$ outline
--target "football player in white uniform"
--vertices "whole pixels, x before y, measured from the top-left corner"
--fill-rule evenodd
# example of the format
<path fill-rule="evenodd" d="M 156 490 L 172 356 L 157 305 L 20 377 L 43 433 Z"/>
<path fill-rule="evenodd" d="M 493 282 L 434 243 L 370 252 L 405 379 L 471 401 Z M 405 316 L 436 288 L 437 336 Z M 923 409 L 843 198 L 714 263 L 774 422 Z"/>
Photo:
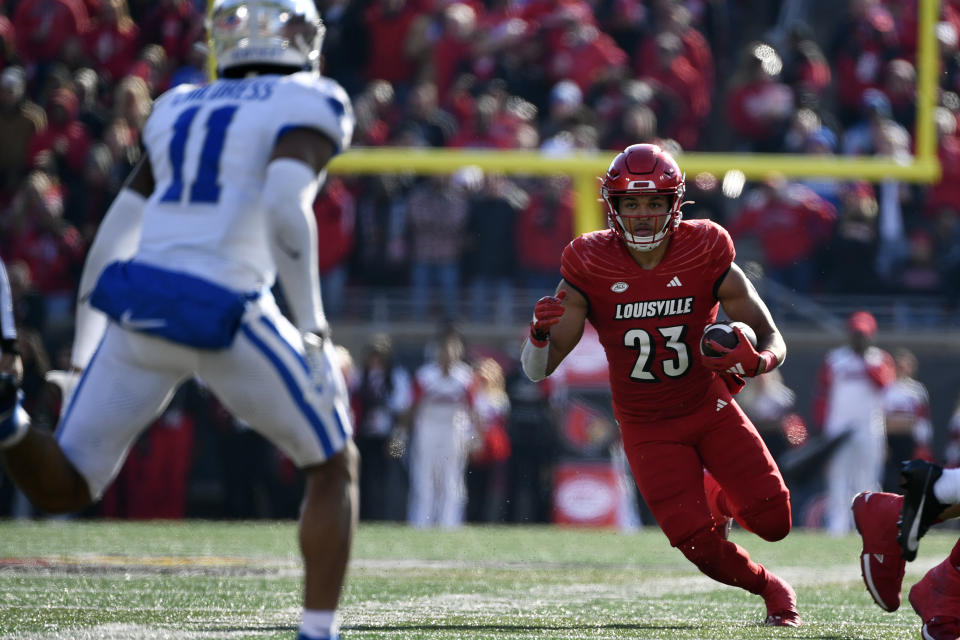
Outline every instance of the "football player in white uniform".
<path fill-rule="evenodd" d="M 198 375 L 230 411 L 275 443 L 307 474 L 299 537 L 305 561 L 305 590 L 301 640 L 338 638 L 336 612 L 356 523 L 358 456 L 352 442 L 345 385 L 334 355 L 321 302 L 317 264 L 317 240 L 312 204 L 329 159 L 349 146 L 354 124 L 349 97 L 337 83 L 318 75 L 323 26 L 312 0 L 216 0 L 208 21 L 217 57 L 219 79 L 207 86 L 178 86 L 158 98 L 143 132 L 146 155 L 112 205 L 87 258 L 82 278 L 73 364 L 81 373 L 54 435 L 32 428 L 20 407 L 0 407 L 0 454 L 11 477 L 38 508 L 48 512 L 73 512 L 100 498 L 142 430 L 164 409 L 179 383 Z M 279 277 L 293 322 L 282 316 L 269 290 Z"/>

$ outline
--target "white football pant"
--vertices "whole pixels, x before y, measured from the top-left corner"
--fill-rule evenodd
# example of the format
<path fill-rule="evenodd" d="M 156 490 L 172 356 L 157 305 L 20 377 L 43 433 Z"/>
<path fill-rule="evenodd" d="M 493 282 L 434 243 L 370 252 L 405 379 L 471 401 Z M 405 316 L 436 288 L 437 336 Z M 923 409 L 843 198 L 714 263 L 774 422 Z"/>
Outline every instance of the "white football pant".
<path fill-rule="evenodd" d="M 141 432 L 162 412 L 180 384 L 196 375 L 231 413 L 271 441 L 300 468 L 320 464 L 341 450 L 352 435 L 346 390 L 331 342 L 324 344 L 326 371 L 310 375 L 299 331 L 281 314 L 272 297 L 268 294 L 249 304 L 231 348 L 216 351 L 200 350 L 124 329 L 111 321 L 61 418 L 56 437 L 67 458 L 86 479 L 94 501 L 100 497 L 120 469 L 128 451 Z"/>

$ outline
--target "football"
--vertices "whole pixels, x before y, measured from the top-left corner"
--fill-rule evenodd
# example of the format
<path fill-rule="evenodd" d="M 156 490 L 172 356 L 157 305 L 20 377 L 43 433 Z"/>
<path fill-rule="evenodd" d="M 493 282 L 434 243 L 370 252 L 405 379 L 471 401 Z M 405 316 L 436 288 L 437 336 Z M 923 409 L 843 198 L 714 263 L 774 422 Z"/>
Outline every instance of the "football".
<path fill-rule="evenodd" d="M 706 326 L 700 342 L 700 350 L 703 355 L 709 357 L 718 357 L 724 354 L 712 348 L 707 344 L 708 340 L 727 348 L 731 349 L 736 347 L 739 341 L 738 335 L 732 328 L 738 326 L 755 348 L 757 343 L 755 333 L 750 326 L 742 322 L 734 322 L 728 323 L 720 322 Z"/>

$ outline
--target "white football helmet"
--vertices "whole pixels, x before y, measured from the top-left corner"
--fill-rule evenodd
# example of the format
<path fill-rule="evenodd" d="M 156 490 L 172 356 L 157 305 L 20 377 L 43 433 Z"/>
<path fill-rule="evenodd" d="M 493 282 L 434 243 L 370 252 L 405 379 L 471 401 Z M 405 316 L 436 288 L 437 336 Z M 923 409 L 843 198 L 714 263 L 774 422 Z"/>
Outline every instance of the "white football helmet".
<path fill-rule="evenodd" d="M 208 31 L 211 35 L 219 75 L 232 68 L 258 65 L 288 67 L 292 70 L 309 69 L 319 74 L 320 52 L 325 29 L 312 0 L 215 0 L 207 20 Z"/>

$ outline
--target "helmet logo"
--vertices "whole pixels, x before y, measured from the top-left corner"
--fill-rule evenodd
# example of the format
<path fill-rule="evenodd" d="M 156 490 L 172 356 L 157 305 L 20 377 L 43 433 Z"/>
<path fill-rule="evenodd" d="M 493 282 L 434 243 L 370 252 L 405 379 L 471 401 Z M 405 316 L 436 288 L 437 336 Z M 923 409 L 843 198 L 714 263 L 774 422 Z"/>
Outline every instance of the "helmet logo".
<path fill-rule="evenodd" d="M 627 187 L 629 189 L 653 189 L 657 187 L 654 182 L 650 180 L 635 180 L 630 182 Z"/>
<path fill-rule="evenodd" d="M 621 293 L 627 290 L 629 286 L 626 282 L 618 281 L 611 286 L 611 291 L 615 293 Z"/>

